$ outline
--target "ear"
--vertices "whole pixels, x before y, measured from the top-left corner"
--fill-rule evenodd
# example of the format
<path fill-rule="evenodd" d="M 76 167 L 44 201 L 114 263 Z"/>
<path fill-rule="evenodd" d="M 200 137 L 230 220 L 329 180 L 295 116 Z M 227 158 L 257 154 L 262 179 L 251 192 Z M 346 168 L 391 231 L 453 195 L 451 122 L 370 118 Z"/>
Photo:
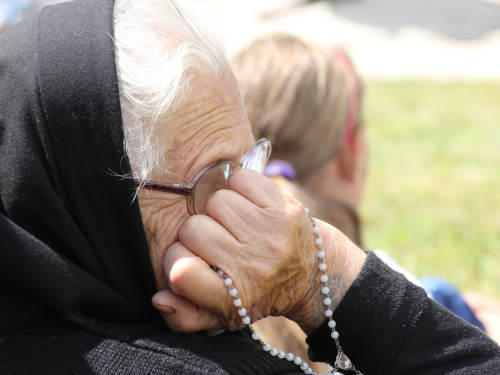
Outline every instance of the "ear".
<path fill-rule="evenodd" d="M 360 166 L 361 153 L 363 152 L 364 134 L 362 130 L 359 130 L 352 133 L 350 139 L 344 141 L 340 151 L 336 158 L 337 168 L 341 177 L 349 182 L 354 182 L 356 178 L 358 170 Z"/>

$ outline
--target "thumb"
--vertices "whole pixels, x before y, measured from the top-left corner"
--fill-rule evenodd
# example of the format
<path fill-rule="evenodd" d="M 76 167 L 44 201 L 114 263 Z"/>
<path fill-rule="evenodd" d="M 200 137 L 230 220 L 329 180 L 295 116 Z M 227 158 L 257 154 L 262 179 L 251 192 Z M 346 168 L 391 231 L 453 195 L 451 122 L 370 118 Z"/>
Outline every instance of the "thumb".
<path fill-rule="evenodd" d="M 224 327 L 213 313 L 196 305 L 183 297 L 179 296 L 170 290 L 162 290 L 154 295 L 152 299 L 152 303 L 155 308 L 160 311 L 167 325 L 172 331 L 186 333 L 202 331 L 212 331 L 224 329 Z"/>

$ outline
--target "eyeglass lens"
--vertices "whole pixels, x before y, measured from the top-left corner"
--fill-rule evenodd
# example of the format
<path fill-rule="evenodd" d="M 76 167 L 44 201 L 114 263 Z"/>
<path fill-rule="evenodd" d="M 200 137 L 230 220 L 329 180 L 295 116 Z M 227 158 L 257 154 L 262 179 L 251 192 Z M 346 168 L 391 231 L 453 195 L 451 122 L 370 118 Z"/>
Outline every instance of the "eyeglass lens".
<path fill-rule="evenodd" d="M 215 192 L 222 189 L 227 189 L 227 183 L 229 175 L 232 173 L 233 167 L 231 162 L 224 162 L 205 172 L 197 182 L 194 194 L 194 208 L 196 214 L 206 214 L 206 205 L 208 201 Z"/>
<path fill-rule="evenodd" d="M 197 182 L 194 191 L 194 200 L 193 204 L 195 212 L 190 214 L 206 214 L 206 205 L 208 201 L 215 192 L 222 189 L 227 189 L 228 185 L 228 179 L 234 168 L 232 162 L 222 162 L 204 173 Z M 267 163 L 271 149 L 269 141 L 260 142 L 245 155 L 242 160 L 241 169 L 249 169 L 262 174 Z"/>
<path fill-rule="evenodd" d="M 268 160 L 271 149 L 270 148 L 270 143 L 267 141 L 259 144 L 248 152 L 244 157 L 242 161 L 241 169 L 249 169 L 257 172 L 262 174 L 264 170 Z"/>

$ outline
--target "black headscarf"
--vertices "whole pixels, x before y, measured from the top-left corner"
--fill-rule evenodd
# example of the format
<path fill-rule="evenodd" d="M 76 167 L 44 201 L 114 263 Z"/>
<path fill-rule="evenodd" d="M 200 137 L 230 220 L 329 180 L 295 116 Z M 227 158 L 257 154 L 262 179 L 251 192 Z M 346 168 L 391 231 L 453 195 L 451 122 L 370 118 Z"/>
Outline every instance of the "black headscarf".
<path fill-rule="evenodd" d="M 0 329 L 46 314 L 57 314 L 72 322 L 86 324 L 94 320 L 141 322 L 158 318 L 149 300 L 156 290 L 145 236 L 137 201 L 133 201 L 134 188 L 132 180 L 116 176 L 130 174 L 130 166 L 124 152 L 113 39 L 113 0 L 78 0 L 45 8 L 39 13 L 23 21 L 0 37 Z"/>

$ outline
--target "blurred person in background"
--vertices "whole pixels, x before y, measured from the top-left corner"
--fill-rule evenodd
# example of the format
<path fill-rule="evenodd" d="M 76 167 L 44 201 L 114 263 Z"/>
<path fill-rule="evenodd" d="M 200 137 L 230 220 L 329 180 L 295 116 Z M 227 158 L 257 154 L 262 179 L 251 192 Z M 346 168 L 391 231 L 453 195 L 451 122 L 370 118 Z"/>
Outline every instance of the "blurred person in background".
<path fill-rule="evenodd" d="M 315 216 L 337 227 L 359 246 L 362 246 L 361 223 L 358 212 L 365 185 L 368 163 L 368 152 L 365 134 L 365 120 L 363 114 L 363 85 L 348 56 L 340 48 L 317 45 L 288 34 L 273 34 L 257 39 L 233 58 L 232 67 L 238 80 L 249 119 L 258 137 L 267 137 L 273 143 L 273 154 L 265 172 L 285 190 L 289 191 L 307 206 Z M 456 289 L 444 280 L 434 277 L 429 277 L 419 280 L 402 267 L 383 250 L 375 250 L 376 254 L 387 264 L 427 291 L 429 296 L 468 322 L 484 330 L 483 325 Z M 267 319 L 257 324 L 260 330 L 266 333 L 269 340 L 280 336 L 280 332 L 287 324 L 277 319 Z M 283 343 L 290 343 L 288 330 L 284 331 Z M 301 342 L 303 337 L 298 333 Z"/>
<path fill-rule="evenodd" d="M 292 192 L 302 193 L 315 212 L 320 213 L 324 220 L 332 223 L 358 245 L 362 247 L 361 230 L 357 211 L 364 189 L 368 160 L 362 109 L 363 89 L 362 83 L 353 70 L 347 57 L 340 49 L 323 47 L 288 34 L 274 34 L 259 38 L 235 56 L 232 61 L 232 67 L 240 86 L 249 119 L 257 134 L 266 134 L 273 145 L 273 155 L 267 168 L 267 175 L 272 176 Z"/>
<path fill-rule="evenodd" d="M 24 18 L 40 10 L 45 6 L 59 3 L 68 0 L 0 0 L 0 35 L 6 31 Z"/>

